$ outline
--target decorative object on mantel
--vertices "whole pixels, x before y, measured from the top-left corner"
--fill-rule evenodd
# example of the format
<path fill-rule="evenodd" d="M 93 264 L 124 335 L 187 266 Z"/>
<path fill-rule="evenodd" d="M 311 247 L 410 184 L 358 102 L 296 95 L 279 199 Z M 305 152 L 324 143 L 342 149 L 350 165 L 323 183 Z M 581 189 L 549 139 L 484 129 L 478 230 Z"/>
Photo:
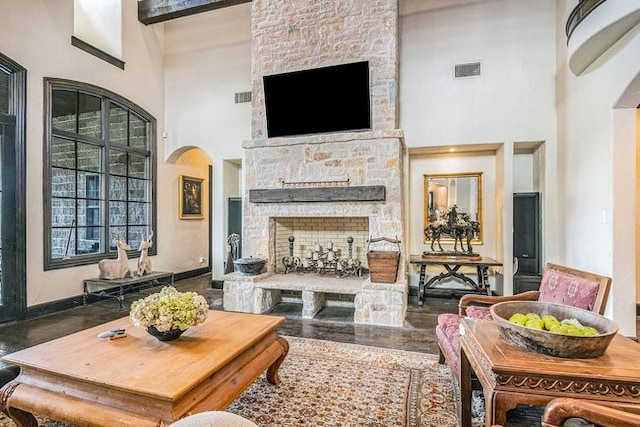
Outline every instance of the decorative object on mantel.
<path fill-rule="evenodd" d="M 135 326 L 142 326 L 147 328 L 147 332 L 162 341 L 166 341 L 178 338 L 188 328 L 202 323 L 206 320 L 209 310 L 209 306 L 206 299 L 194 292 L 179 292 L 174 286 L 165 286 L 158 292 L 132 303 L 129 317 Z"/>
<path fill-rule="evenodd" d="M 114 240 L 118 255 L 117 259 L 103 259 L 98 262 L 99 274 L 99 279 L 120 279 L 132 276 L 128 262 L 127 250 L 131 250 L 131 248 L 120 236 L 118 232 L 113 232 Z"/>
<path fill-rule="evenodd" d="M 480 225 L 478 221 L 470 220 L 469 215 L 465 213 L 457 213 L 457 205 L 451 205 L 445 212 L 441 218 L 428 224 L 424 231 L 425 236 L 431 241 L 431 252 L 424 251 L 423 256 L 463 256 L 480 257 L 479 254 L 473 252 L 473 248 L 471 242 L 480 230 Z M 454 246 L 453 251 L 444 251 L 440 241 L 442 234 L 448 234 L 454 241 Z M 434 245 L 437 241 L 439 251 L 435 251 Z M 460 250 L 458 250 L 458 243 L 460 243 Z"/>
<path fill-rule="evenodd" d="M 386 237 L 370 238 L 368 241 L 367 256 L 370 273 L 370 278 L 371 282 L 393 283 L 396 281 L 400 255 L 400 245 L 401 241 L 397 239 L 393 239 Z M 383 241 L 399 246 L 397 251 L 377 250 L 370 250 L 369 247 L 371 243 L 376 243 Z"/>
<path fill-rule="evenodd" d="M 153 246 L 152 238 L 155 232 L 151 231 L 151 232 L 147 238 L 142 240 L 139 249 L 140 253 L 140 257 L 138 260 L 138 266 L 136 274 L 137 276 L 141 276 L 150 274 L 152 270 L 152 265 L 151 260 L 148 256 L 148 249 Z"/>

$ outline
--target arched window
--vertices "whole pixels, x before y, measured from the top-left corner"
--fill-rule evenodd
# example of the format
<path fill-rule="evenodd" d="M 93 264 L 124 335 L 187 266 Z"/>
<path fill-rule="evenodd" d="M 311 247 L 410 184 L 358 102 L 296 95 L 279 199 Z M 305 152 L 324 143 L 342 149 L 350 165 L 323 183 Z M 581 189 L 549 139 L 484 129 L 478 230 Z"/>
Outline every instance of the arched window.
<path fill-rule="evenodd" d="M 155 196 L 155 148 L 156 122 L 154 118 L 138 106 L 109 91 L 90 85 L 64 80 L 46 79 L 46 94 L 45 105 L 47 113 L 45 128 L 46 141 L 44 202 L 46 238 L 45 243 L 45 269 L 51 269 L 93 263 L 116 252 L 113 238 L 116 233 L 134 249 L 155 227 L 156 209 Z M 155 254 L 155 244 L 148 253 Z"/>

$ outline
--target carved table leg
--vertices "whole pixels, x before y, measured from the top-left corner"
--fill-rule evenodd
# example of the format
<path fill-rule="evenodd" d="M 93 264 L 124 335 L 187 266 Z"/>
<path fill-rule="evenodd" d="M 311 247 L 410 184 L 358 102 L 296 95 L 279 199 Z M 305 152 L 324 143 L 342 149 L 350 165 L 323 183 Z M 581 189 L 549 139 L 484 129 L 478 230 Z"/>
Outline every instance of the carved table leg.
<path fill-rule="evenodd" d="M 21 384 L 13 381 L 5 385 L 0 391 L 0 410 L 14 421 L 17 427 L 39 427 L 36 418 L 31 413 L 15 408 L 11 408 L 11 396 L 16 389 Z"/>
<path fill-rule="evenodd" d="M 459 419 L 461 427 L 471 427 L 472 416 L 471 411 L 472 389 L 472 369 L 470 363 L 464 350 L 461 350 L 460 379 L 459 383 L 460 387 L 460 397 L 461 401 Z"/>
<path fill-rule="evenodd" d="M 266 378 L 269 383 L 276 385 L 280 384 L 279 372 L 279 368 L 288 353 L 289 348 L 289 344 L 287 340 L 283 337 L 279 337 L 277 341 L 281 345 L 283 353 L 267 370 L 266 374 Z"/>

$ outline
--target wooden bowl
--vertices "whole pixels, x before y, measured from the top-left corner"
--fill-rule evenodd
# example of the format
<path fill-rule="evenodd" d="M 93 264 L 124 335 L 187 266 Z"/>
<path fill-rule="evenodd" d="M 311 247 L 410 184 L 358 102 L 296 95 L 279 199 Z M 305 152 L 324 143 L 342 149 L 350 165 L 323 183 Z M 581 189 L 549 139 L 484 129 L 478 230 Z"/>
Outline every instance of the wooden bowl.
<path fill-rule="evenodd" d="M 513 346 L 530 351 L 551 356 L 566 358 L 593 358 L 601 356 L 605 351 L 618 330 L 617 323 L 602 316 L 590 311 L 560 304 L 523 301 L 513 301 L 494 304 L 490 309 L 493 318 L 503 339 Z M 592 326 L 598 330 L 599 335 L 586 336 L 562 334 L 527 327 L 513 323 L 508 320 L 514 313 L 536 313 L 541 316 L 548 314 L 555 316 L 559 321 L 566 319 L 577 319 L 583 326 Z"/>

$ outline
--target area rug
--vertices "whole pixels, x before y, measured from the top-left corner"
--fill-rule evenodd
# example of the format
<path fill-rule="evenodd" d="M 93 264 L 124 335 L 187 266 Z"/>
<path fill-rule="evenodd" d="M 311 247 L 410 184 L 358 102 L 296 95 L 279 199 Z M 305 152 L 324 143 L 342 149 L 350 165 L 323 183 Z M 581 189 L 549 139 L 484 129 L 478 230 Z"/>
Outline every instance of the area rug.
<path fill-rule="evenodd" d="M 405 427 L 454 427 L 459 425 L 458 416 L 459 394 L 450 369 L 437 363 L 437 356 L 421 353 L 295 337 L 286 337 L 290 344 L 289 353 L 280 368 L 281 385 L 275 387 L 267 382 L 264 375 L 248 388 L 227 410 L 249 419 L 262 427 L 276 426 Z M 65 424 L 39 419 L 39 426 L 61 427 Z M 9 419 L 1 418 L 0 427 L 14 425 Z M 483 425 L 480 419 L 474 419 L 474 426 Z"/>

